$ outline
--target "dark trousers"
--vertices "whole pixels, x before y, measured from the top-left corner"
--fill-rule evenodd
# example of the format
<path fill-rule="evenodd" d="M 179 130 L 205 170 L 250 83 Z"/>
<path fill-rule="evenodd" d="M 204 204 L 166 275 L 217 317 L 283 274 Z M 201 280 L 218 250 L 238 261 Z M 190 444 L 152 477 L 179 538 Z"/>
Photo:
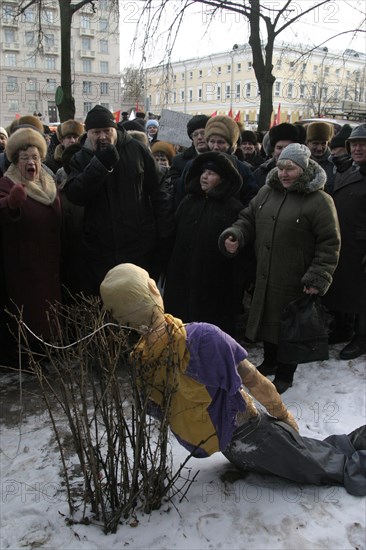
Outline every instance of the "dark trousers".
<path fill-rule="evenodd" d="M 321 485 L 325 484 L 342 485 L 351 495 L 366 496 L 366 450 L 355 450 L 347 435 L 333 435 L 322 441 L 301 436 L 288 425 L 275 419 L 264 412 L 260 412 L 258 416 L 241 426 L 235 431 L 231 442 L 223 453 L 229 461 L 241 470 L 265 474 L 272 474 L 299 483 Z"/>
<path fill-rule="evenodd" d="M 290 363 L 286 363 L 277 361 L 277 352 L 278 348 L 277 344 L 269 342 L 263 342 L 264 356 L 264 362 L 278 366 L 275 374 L 277 378 L 289 382 L 293 382 L 293 377 L 297 367 L 297 364 Z"/>

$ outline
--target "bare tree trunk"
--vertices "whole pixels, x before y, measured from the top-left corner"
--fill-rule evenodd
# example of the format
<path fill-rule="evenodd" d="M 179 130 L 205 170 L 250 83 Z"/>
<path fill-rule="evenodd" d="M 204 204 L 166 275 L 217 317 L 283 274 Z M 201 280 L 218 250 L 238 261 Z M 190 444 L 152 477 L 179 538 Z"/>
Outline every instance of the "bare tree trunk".
<path fill-rule="evenodd" d="M 75 101 L 72 94 L 71 58 L 70 52 L 71 50 L 71 27 L 73 12 L 70 5 L 70 0 L 59 0 L 61 35 L 61 86 L 62 92 L 61 97 L 56 100 L 58 110 L 61 122 L 75 118 Z"/>

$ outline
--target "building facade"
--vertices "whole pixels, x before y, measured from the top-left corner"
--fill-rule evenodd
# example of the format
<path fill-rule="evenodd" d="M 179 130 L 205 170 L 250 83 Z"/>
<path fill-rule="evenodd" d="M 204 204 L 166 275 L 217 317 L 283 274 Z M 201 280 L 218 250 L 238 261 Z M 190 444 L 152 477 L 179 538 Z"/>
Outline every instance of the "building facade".
<path fill-rule="evenodd" d="M 19 4 L 18 0 L 0 0 L 0 83 L 1 87 L 0 110 L 0 125 L 6 126 L 15 118 L 20 115 L 37 113 L 45 125 L 59 121 L 55 97 L 56 90 L 60 83 L 61 58 L 60 15 L 59 2 L 50 0 L 44 6 L 40 15 L 42 39 L 39 40 L 38 6 L 30 6 L 22 15 L 15 17 Z M 95 3 L 97 9 L 95 14 L 89 4 L 84 6 L 73 15 L 71 31 L 71 60 L 73 91 L 76 109 L 75 119 L 83 120 L 87 112 L 96 104 L 101 104 L 113 111 L 119 109 L 120 99 L 120 72 L 118 18 L 113 12 L 110 0 L 100 0 Z"/>
<path fill-rule="evenodd" d="M 215 54 L 202 58 L 189 59 L 144 70 L 147 90 L 145 101 L 147 110 L 157 113 L 164 108 L 191 114 L 232 114 L 248 126 L 255 128 L 258 120 L 260 98 L 252 63 L 252 53 L 249 44 L 234 45 L 232 50 Z M 280 111 L 280 122 L 294 122 L 302 118 L 341 115 L 346 101 L 349 109 L 366 108 L 366 54 L 349 50 L 343 52 L 331 51 L 326 48 L 317 48 L 306 54 L 306 46 L 283 45 L 274 47 L 273 64 L 273 73 L 276 78 L 273 89 L 273 101 L 274 115 Z"/>

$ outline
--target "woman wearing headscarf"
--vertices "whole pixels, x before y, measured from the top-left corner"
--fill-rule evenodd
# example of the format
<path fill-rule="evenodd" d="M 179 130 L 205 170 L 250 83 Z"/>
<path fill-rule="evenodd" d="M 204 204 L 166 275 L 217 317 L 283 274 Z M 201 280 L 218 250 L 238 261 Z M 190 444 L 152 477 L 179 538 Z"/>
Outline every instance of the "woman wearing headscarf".
<path fill-rule="evenodd" d="M 264 362 L 257 368 L 264 375 L 275 374 L 274 384 L 280 394 L 292 386 L 294 373 L 298 365 L 291 363 L 283 363 L 277 360 L 280 319 L 284 309 L 291 301 L 301 297 L 303 293 L 325 295 L 332 281 L 332 275 L 337 265 L 340 247 L 340 233 L 336 210 L 332 199 L 324 190 L 326 179 L 326 173 L 316 162 L 310 159 L 310 151 L 304 144 L 292 143 L 283 149 L 276 166 L 267 176 L 266 183 L 251 202 L 247 208 L 241 211 L 238 220 L 221 234 L 218 245 L 225 256 L 234 256 L 243 245 L 254 242 L 257 259 L 257 267 L 255 287 L 245 335 L 252 341 L 264 341 Z"/>
<path fill-rule="evenodd" d="M 21 309 L 23 320 L 35 334 L 47 340 L 51 334 L 47 313 L 52 303 L 60 302 L 60 240 L 61 210 L 59 197 L 54 179 L 42 167 L 42 161 L 46 157 L 47 147 L 44 137 L 37 131 L 30 128 L 22 128 L 12 134 L 6 143 L 6 154 L 11 163 L 0 182 L 1 255 L 3 268 L 5 291 L 5 306 L 16 315 Z M 38 349 L 37 341 L 29 333 L 29 342 L 34 349 Z"/>

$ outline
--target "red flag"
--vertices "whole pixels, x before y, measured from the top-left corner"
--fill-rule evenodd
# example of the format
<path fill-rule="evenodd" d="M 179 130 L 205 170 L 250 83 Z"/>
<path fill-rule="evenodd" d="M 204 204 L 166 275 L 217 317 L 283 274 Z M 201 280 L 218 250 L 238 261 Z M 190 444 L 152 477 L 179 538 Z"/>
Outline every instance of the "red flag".
<path fill-rule="evenodd" d="M 233 112 L 231 107 L 228 114 L 228 116 L 231 118 L 233 118 Z"/>
<path fill-rule="evenodd" d="M 213 113 L 212 113 L 211 117 L 217 116 L 217 110 Z"/>
<path fill-rule="evenodd" d="M 136 104 L 136 108 L 135 111 L 138 112 L 139 110 L 139 105 L 137 100 Z"/>
<path fill-rule="evenodd" d="M 113 115 L 116 123 L 118 123 L 120 121 L 120 117 L 121 111 L 119 110 L 114 112 L 113 111 Z"/>
<path fill-rule="evenodd" d="M 281 122 L 281 105 L 279 102 L 278 107 L 278 108 L 276 120 L 276 125 L 279 125 Z"/>
<path fill-rule="evenodd" d="M 240 110 L 239 110 L 236 115 L 234 119 L 236 122 L 240 122 Z"/>

